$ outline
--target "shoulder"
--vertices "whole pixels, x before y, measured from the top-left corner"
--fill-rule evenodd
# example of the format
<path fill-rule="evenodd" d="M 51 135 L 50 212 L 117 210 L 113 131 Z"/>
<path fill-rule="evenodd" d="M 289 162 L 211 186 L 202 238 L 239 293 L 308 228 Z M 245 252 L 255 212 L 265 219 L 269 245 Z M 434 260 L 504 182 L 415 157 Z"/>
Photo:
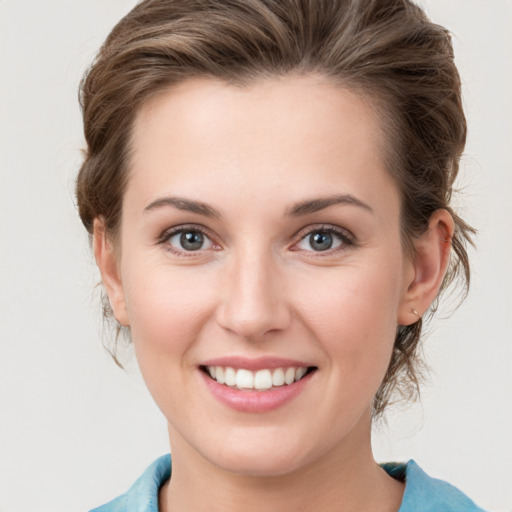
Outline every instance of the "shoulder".
<path fill-rule="evenodd" d="M 161 457 L 151 464 L 136 481 L 127 492 L 106 504 L 92 510 L 89 512 L 158 512 L 158 493 L 159 489 L 170 476 L 171 472 L 171 456 L 168 454 Z"/>
<path fill-rule="evenodd" d="M 480 508 L 474 502 L 458 489 L 445 481 L 433 478 L 426 474 L 413 459 L 406 464 L 392 463 L 381 464 L 389 475 L 400 480 L 405 481 L 406 486 L 402 503 L 399 512 L 437 512 L 441 510 L 444 512 L 485 512 Z"/>

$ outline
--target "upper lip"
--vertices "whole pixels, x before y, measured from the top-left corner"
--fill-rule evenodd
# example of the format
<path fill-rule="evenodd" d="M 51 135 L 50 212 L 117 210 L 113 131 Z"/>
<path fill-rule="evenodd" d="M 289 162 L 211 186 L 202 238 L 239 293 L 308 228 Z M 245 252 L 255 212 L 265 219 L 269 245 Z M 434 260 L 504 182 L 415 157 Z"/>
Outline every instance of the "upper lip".
<path fill-rule="evenodd" d="M 239 356 L 226 356 L 224 357 L 215 358 L 202 362 L 200 366 L 216 366 L 231 367 L 237 369 L 245 369 L 253 371 L 264 369 L 295 367 L 310 367 L 315 365 L 292 359 L 272 356 L 267 356 L 255 358 L 250 358 Z"/>

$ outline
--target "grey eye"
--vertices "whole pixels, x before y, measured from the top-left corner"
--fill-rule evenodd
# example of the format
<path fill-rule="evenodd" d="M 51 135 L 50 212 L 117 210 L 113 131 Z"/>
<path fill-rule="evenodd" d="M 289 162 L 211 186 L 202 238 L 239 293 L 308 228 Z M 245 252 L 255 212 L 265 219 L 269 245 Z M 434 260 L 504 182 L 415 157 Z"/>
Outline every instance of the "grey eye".
<path fill-rule="evenodd" d="M 316 251 L 323 251 L 327 250 L 331 248 L 333 244 L 333 237 L 331 233 L 323 232 L 317 232 L 309 235 L 309 243 L 311 248 Z"/>
<path fill-rule="evenodd" d="M 312 231 L 300 240 L 297 246 L 300 250 L 318 252 L 327 251 L 331 249 L 335 249 L 347 243 L 346 237 L 332 230 L 320 229 Z"/>
<path fill-rule="evenodd" d="M 168 238 L 168 243 L 177 250 L 186 251 L 196 251 L 211 248 L 213 245 L 212 241 L 200 231 L 191 229 L 176 232 Z"/>
<path fill-rule="evenodd" d="M 204 237 L 202 233 L 193 231 L 183 232 L 180 236 L 180 242 L 182 247 L 187 250 L 192 250 L 192 251 L 201 249 L 203 245 L 204 241 Z"/>

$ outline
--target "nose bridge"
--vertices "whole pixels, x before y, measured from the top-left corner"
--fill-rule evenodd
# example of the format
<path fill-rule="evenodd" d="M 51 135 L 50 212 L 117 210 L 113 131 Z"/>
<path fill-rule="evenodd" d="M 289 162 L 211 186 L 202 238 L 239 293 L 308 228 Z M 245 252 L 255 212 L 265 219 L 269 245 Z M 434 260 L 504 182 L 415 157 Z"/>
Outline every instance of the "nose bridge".
<path fill-rule="evenodd" d="M 219 323 L 225 328 L 241 337 L 251 340 L 257 340 L 270 331 L 276 331 L 284 329 L 289 321 L 289 314 L 286 302 L 279 264 L 270 247 L 256 247 L 250 243 L 233 252 L 229 262 L 222 302 L 219 313 Z"/>

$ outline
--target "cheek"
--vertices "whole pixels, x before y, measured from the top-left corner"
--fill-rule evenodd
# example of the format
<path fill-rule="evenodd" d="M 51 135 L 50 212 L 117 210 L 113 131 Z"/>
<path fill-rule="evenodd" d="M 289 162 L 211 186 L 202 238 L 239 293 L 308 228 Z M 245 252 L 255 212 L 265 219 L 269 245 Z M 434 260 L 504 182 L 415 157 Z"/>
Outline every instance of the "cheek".
<path fill-rule="evenodd" d="M 379 385 L 388 366 L 397 328 L 397 314 L 400 297 L 400 273 L 393 269 L 388 273 L 383 266 L 362 266 L 337 269 L 321 289 L 317 286 L 314 294 L 315 288 L 306 284 L 309 293 L 302 292 L 302 296 L 308 298 L 301 302 L 302 317 L 310 330 L 316 334 L 333 365 L 348 378 L 362 381 L 375 374 Z"/>
<path fill-rule="evenodd" d="M 197 288 L 198 284 L 189 272 L 178 271 L 167 265 L 149 265 L 142 271 L 140 266 L 138 272 L 127 272 L 124 283 L 127 309 L 137 357 L 141 366 L 153 360 L 156 365 L 161 357 L 168 356 L 172 364 L 183 364 L 183 359 L 191 348 L 206 320 L 210 316 L 214 299 L 211 287 L 206 287 L 200 294 Z"/>
<path fill-rule="evenodd" d="M 143 270 L 126 274 L 125 287 L 127 308 L 135 353 L 141 373 L 154 400 L 167 418 L 178 418 L 184 414 L 192 419 L 195 413 L 194 398 L 190 381 L 194 367 L 194 350 L 197 342 L 201 337 L 201 332 L 211 315 L 213 298 L 209 288 L 198 294 L 197 279 L 190 278 L 190 273 L 179 271 L 167 265 L 147 265 Z"/>

